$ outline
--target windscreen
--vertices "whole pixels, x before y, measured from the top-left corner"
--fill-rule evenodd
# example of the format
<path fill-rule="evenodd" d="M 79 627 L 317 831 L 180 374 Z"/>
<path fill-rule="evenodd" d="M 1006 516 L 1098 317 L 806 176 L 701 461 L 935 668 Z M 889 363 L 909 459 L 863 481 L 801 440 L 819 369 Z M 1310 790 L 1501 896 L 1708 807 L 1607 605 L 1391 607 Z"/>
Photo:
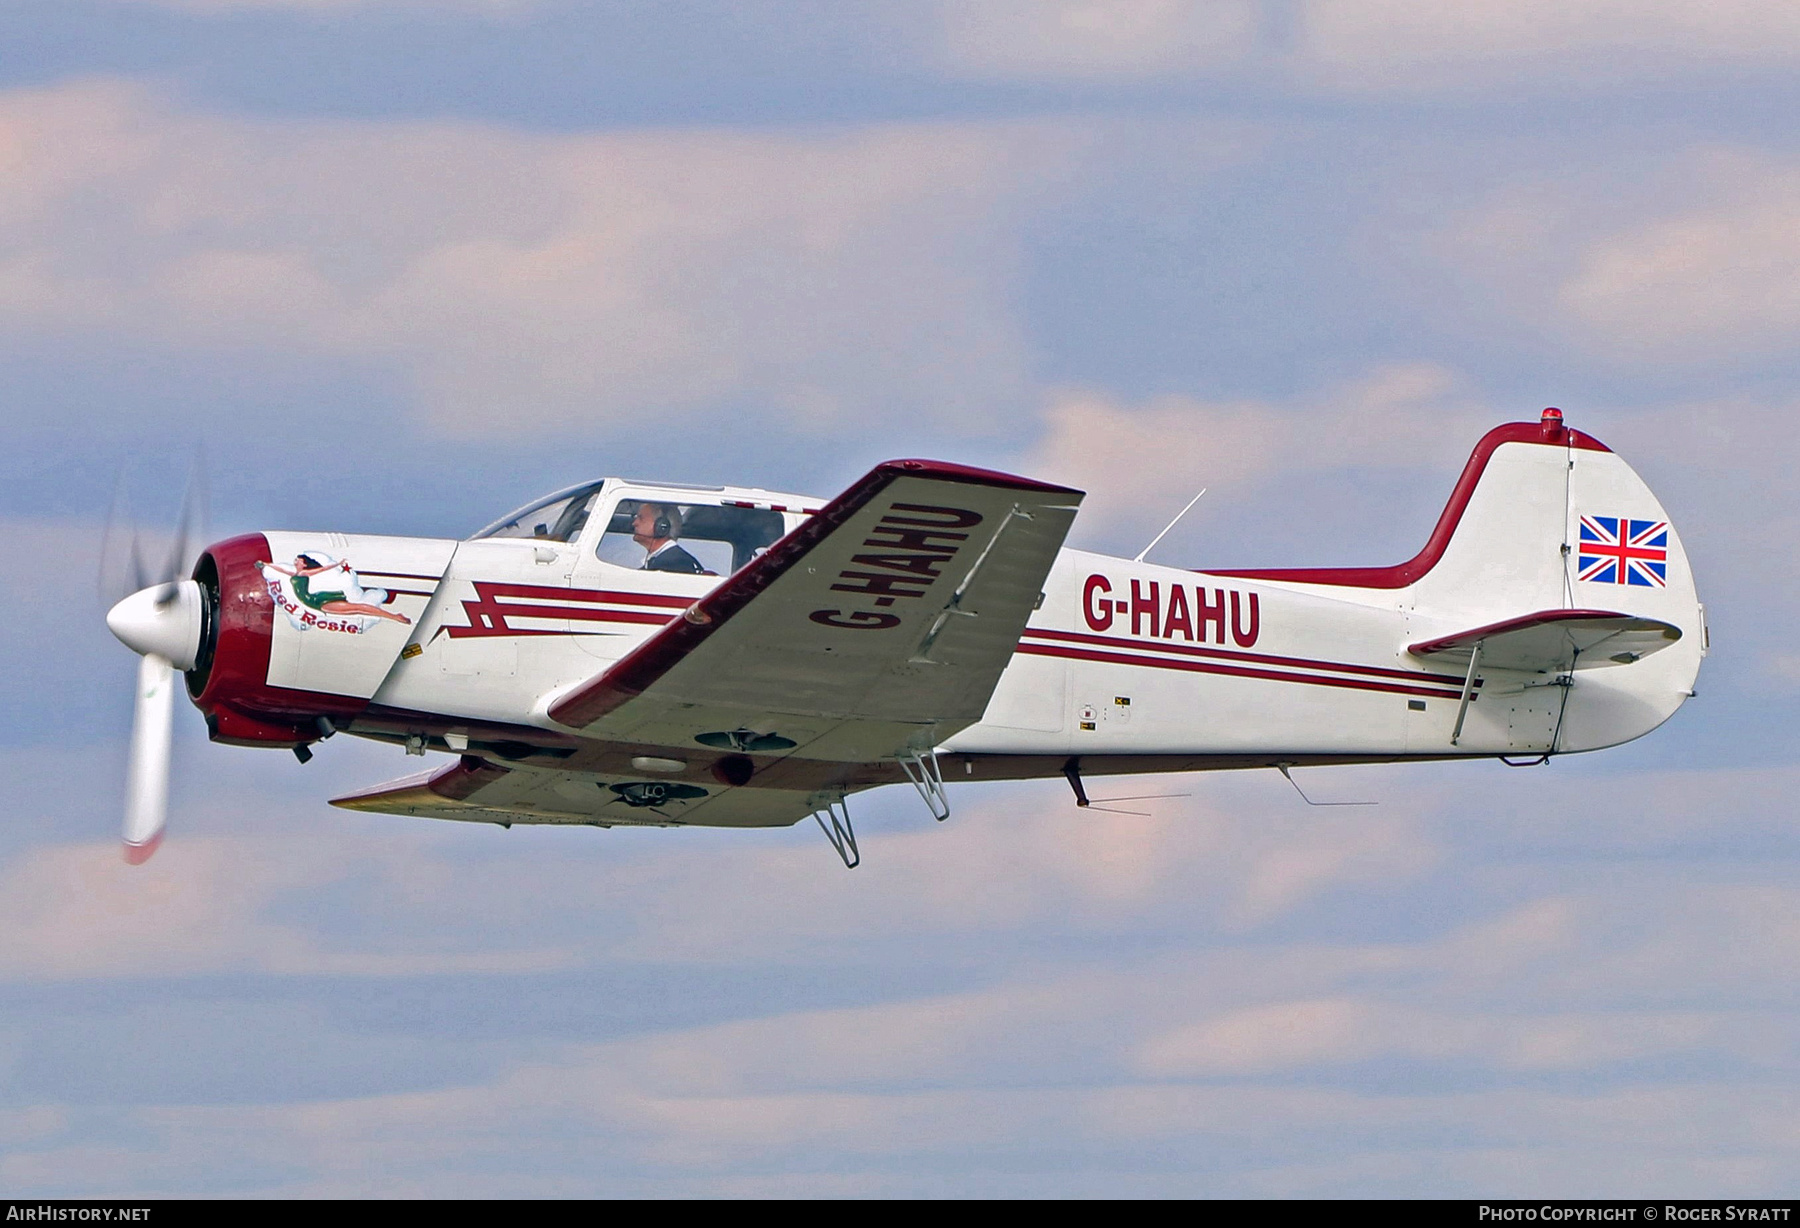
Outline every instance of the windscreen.
<path fill-rule="evenodd" d="M 604 482 L 594 482 L 560 491 L 531 503 L 475 533 L 472 539 L 495 538 L 524 538 L 560 542 L 573 541 L 586 524 L 593 504 Z"/>

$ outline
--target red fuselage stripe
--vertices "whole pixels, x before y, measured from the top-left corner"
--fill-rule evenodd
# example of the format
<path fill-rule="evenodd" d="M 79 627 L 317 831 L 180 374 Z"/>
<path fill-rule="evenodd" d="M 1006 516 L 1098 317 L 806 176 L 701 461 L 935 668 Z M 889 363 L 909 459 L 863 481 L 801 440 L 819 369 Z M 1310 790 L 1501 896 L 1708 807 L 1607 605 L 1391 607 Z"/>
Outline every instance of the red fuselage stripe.
<path fill-rule="evenodd" d="M 469 621 L 468 626 L 445 628 L 452 639 L 519 635 L 590 634 L 572 629 L 514 628 L 508 620 L 525 619 L 636 624 L 662 627 L 676 616 L 674 612 L 691 604 L 693 599 L 663 594 L 574 589 L 554 586 L 473 581 L 477 599 L 461 601 Z M 651 607 L 634 609 L 602 608 L 601 602 L 627 606 Z"/>
<path fill-rule="evenodd" d="M 696 598 L 652 593 L 609 590 L 588 590 L 576 588 L 483 581 L 473 581 L 474 588 L 484 601 L 499 598 L 519 598 L 558 602 L 607 603 L 674 609 L 682 609 L 692 604 Z"/>
<path fill-rule="evenodd" d="M 1148 652 L 1160 652 L 1204 658 L 1329 671 L 1461 687 L 1461 679 L 1424 671 L 1413 671 L 1295 657 L 1288 657 L 1200 647 L 1174 643 L 1148 641 L 1053 630 L 1028 628 L 1023 634 L 1024 639 L 1039 638 Z"/>
<path fill-rule="evenodd" d="M 478 607 L 490 614 L 497 612 L 508 618 L 536 618 L 647 624 L 660 626 L 668 622 L 675 615 L 633 610 L 611 610 L 592 607 L 576 607 L 509 603 L 499 605 Z"/>
<path fill-rule="evenodd" d="M 1240 677 L 1446 699 L 1458 698 L 1461 690 L 1410 686 L 1370 680 L 1237 667 L 1195 660 L 1174 660 L 1047 644 L 1021 644 L 1017 650 L 1020 654 L 1045 656 Z"/>

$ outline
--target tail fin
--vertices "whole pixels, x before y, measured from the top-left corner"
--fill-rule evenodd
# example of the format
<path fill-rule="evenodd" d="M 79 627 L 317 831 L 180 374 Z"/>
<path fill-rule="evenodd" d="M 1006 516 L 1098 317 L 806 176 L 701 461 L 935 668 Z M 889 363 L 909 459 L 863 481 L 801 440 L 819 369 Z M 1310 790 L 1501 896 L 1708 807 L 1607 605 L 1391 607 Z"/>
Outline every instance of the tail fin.
<path fill-rule="evenodd" d="M 1574 532 L 1580 514 L 1603 514 L 1616 504 L 1615 518 L 1628 505 L 1633 519 L 1654 511 L 1657 522 L 1667 520 L 1646 487 L 1615 453 L 1589 435 L 1564 427 L 1558 411 L 1546 411 L 1540 424 L 1509 424 L 1490 431 L 1477 445 L 1425 551 L 1413 563 L 1424 563 L 1413 582 L 1413 608 L 1447 616 L 1502 617 L 1530 611 L 1577 607 L 1574 579 L 1578 563 Z"/>
<path fill-rule="evenodd" d="M 1623 668 L 1582 669 L 1559 713 L 1547 750 L 1593 749 L 1638 737 L 1664 721 L 1692 691 L 1708 634 L 1685 551 L 1661 504 L 1627 463 L 1595 438 L 1564 426 L 1560 411 L 1549 409 L 1539 423 L 1512 423 L 1493 429 L 1477 444 L 1425 548 L 1409 562 L 1386 568 L 1236 571 L 1228 574 L 1277 582 L 1366 591 L 1360 595 L 1408 610 L 1415 643 L 1498 626 L 1552 611 L 1613 614 L 1665 624 L 1679 630 L 1679 640 L 1652 655 L 1620 652 L 1575 663 Z"/>

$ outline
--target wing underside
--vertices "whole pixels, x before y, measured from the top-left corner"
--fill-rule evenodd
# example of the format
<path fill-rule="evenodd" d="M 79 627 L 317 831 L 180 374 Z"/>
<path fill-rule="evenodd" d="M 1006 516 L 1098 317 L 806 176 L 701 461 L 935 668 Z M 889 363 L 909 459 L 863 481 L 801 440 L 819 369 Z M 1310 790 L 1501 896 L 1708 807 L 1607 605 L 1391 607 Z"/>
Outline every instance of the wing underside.
<path fill-rule="evenodd" d="M 710 781 L 497 766 L 472 755 L 457 763 L 332 800 L 332 805 L 351 810 L 497 824 L 765 827 L 789 826 L 820 807 L 812 792 L 769 788 L 738 788 Z"/>

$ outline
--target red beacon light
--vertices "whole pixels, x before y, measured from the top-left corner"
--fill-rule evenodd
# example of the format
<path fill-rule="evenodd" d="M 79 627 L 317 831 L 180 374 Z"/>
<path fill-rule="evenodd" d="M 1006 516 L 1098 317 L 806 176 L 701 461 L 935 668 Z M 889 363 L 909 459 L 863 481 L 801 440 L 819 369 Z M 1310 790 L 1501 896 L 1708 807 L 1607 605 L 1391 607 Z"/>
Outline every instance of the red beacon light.
<path fill-rule="evenodd" d="M 1542 436 L 1547 441 L 1557 440 L 1561 437 L 1564 429 L 1563 416 L 1562 412 L 1559 408 L 1547 407 L 1541 413 L 1540 427 Z"/>

